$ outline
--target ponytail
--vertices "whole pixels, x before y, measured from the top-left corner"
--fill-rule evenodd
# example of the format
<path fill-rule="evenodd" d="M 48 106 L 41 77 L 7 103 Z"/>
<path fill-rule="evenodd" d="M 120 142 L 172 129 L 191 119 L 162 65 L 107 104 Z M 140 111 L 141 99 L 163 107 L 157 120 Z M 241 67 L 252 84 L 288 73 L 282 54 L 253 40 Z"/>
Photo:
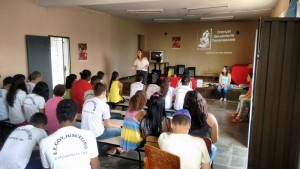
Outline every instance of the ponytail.
<path fill-rule="evenodd" d="M 116 79 L 119 75 L 118 71 L 117 73 L 115 70 L 112 74 L 109 86 L 108 90 L 109 92 L 111 87 L 112 81 L 116 80 Z"/>

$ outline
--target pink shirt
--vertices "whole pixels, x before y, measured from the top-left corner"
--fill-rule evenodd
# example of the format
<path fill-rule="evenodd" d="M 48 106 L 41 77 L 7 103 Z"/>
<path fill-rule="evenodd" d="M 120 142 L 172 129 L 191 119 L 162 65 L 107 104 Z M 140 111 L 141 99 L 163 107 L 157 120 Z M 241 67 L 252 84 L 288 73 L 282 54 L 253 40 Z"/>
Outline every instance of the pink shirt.
<path fill-rule="evenodd" d="M 47 122 L 46 129 L 50 134 L 54 132 L 59 129 L 59 124 L 56 115 L 56 109 L 59 102 L 65 98 L 59 96 L 55 96 L 47 101 L 46 104 L 45 109 L 45 113 L 48 119 L 48 124 Z"/>

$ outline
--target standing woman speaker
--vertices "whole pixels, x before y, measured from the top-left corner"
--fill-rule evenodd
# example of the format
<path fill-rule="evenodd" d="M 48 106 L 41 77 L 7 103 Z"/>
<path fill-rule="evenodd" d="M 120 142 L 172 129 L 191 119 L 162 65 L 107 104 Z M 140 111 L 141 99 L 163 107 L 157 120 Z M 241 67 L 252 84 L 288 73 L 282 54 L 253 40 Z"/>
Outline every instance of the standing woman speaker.
<path fill-rule="evenodd" d="M 148 71 L 149 62 L 147 58 L 143 54 L 143 52 L 140 48 L 137 52 L 137 58 L 136 58 L 133 66 L 132 69 L 136 69 L 136 75 L 139 76 L 137 75 L 142 75 L 143 79 L 143 84 L 146 85 L 147 85 L 147 81 Z"/>

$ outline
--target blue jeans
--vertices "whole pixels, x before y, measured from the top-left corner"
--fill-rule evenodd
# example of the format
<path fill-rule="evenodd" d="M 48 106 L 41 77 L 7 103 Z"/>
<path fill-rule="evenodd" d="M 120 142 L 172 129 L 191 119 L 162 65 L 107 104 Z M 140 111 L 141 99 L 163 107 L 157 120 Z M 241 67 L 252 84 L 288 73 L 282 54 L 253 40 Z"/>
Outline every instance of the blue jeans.
<path fill-rule="evenodd" d="M 96 138 L 97 140 L 101 140 L 113 137 L 116 137 L 121 135 L 121 128 L 105 128 L 104 132 L 101 134 L 103 135 L 101 135 Z"/>
<path fill-rule="evenodd" d="M 223 88 L 219 85 L 217 88 L 218 93 L 220 94 L 221 98 L 227 99 L 228 92 L 231 88 L 231 84 L 230 84 L 226 86 L 222 89 Z"/>
<path fill-rule="evenodd" d="M 118 113 L 110 113 L 111 117 L 111 119 L 118 119 L 123 120 L 124 118 L 122 114 Z"/>

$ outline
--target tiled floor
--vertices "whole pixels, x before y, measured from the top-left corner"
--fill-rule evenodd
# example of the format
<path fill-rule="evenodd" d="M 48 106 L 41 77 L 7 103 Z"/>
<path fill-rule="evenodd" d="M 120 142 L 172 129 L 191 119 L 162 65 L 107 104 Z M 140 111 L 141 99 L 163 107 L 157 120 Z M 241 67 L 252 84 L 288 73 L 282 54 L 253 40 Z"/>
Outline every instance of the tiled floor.
<path fill-rule="evenodd" d="M 235 123 L 231 122 L 232 118 L 230 113 L 237 107 L 237 102 L 231 102 L 229 101 L 225 103 L 217 100 L 213 100 L 209 99 L 211 100 L 207 100 L 209 107 L 209 112 L 215 115 L 218 121 L 219 125 L 219 131 L 220 137 L 219 141 L 216 145 L 218 149 L 216 157 L 214 161 L 213 168 L 216 169 L 247 169 L 247 157 L 248 151 L 247 147 L 248 127 L 248 122 L 239 123 Z M 100 161 L 101 169 L 135 169 L 139 168 L 138 164 L 139 163 L 113 157 L 100 156 Z M 138 157 L 136 152 L 130 152 L 123 155 L 125 156 Z"/>

